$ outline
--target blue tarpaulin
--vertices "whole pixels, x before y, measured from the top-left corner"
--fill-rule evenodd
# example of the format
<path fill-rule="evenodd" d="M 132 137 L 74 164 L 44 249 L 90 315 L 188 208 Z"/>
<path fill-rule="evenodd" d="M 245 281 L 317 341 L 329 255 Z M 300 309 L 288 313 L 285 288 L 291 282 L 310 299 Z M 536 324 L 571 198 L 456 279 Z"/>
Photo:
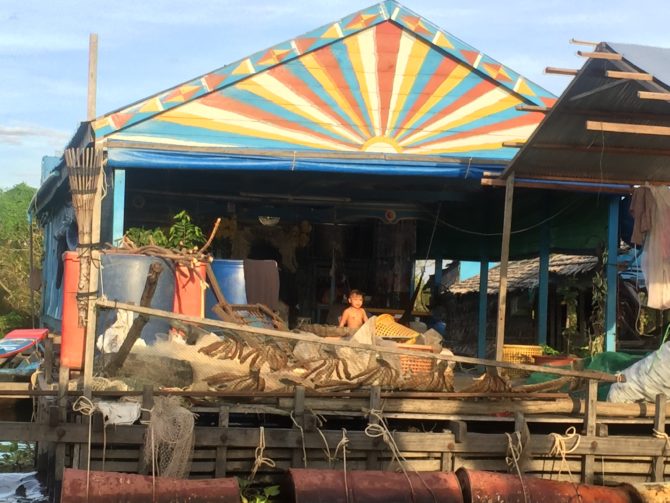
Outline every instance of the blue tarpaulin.
<path fill-rule="evenodd" d="M 501 172 L 504 167 L 502 163 L 474 163 L 469 160 L 421 161 L 387 158 L 353 158 L 349 159 L 335 158 L 293 157 L 285 155 L 271 156 L 202 152 L 172 151 L 130 148 L 108 148 L 108 166 L 121 169 L 141 168 L 146 169 L 181 169 L 242 171 L 309 172 L 338 173 L 395 176 L 425 176 L 451 178 L 467 178 L 480 179 L 485 171 Z"/>

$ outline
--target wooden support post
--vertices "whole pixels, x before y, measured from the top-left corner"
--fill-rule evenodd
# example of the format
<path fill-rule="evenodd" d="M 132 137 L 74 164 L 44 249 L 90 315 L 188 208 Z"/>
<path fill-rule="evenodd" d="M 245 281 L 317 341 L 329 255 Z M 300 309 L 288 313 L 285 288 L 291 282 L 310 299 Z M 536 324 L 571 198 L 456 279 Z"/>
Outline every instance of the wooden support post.
<path fill-rule="evenodd" d="M 480 259 L 480 283 L 479 296 L 478 319 L 478 335 L 477 356 L 480 358 L 487 358 L 487 336 L 488 298 L 488 267 L 489 265 L 486 253 L 482 253 Z"/>
<path fill-rule="evenodd" d="M 382 438 L 375 438 L 373 441 L 373 448 L 367 453 L 366 468 L 368 470 L 376 470 L 380 469 L 377 450 L 382 445 Z M 379 412 L 381 409 L 381 388 L 378 386 L 373 386 L 370 388 L 369 409 Z M 378 418 L 370 416 L 369 419 L 369 424 L 379 424 Z"/>
<path fill-rule="evenodd" d="M 115 169 L 113 172 L 113 208 L 112 239 L 112 243 L 117 246 L 119 245 L 124 235 L 125 205 L 126 171 L 122 169 Z"/>
<path fill-rule="evenodd" d="M 542 224 L 541 233 L 539 265 L 539 283 L 538 306 L 538 345 L 547 345 L 548 321 L 548 308 L 549 276 L 550 232 L 549 223 Z M 545 214 L 550 213 L 547 210 Z"/>
<path fill-rule="evenodd" d="M 605 326 L 606 334 L 604 346 L 604 351 L 616 351 L 617 313 L 618 270 L 617 263 L 619 240 L 618 232 L 619 228 L 619 196 L 611 196 L 609 203 L 608 236 L 608 248 L 607 261 L 605 265 L 606 271 L 607 286 L 605 320 Z"/>
<path fill-rule="evenodd" d="M 298 446 L 292 450 L 292 462 L 291 466 L 294 468 L 307 468 L 307 460 L 303 457 L 307 455 L 304 453 L 304 432 L 305 390 L 304 386 L 295 386 L 294 393 L 293 420 L 301 427 L 299 428 L 294 424 L 292 428 L 299 431 L 303 428 L 302 432 L 303 434 L 298 437 Z"/>
<path fill-rule="evenodd" d="M 140 419 L 143 424 L 147 424 L 144 434 L 144 441 L 147 442 L 149 433 L 149 428 L 148 424 L 151 419 L 151 410 L 154 404 L 153 391 L 153 387 L 149 385 L 145 385 L 143 389 L 141 418 Z M 151 468 L 151 464 L 147 462 L 144 456 L 143 446 L 140 446 L 139 450 L 138 469 L 138 474 L 142 474 L 144 475 L 148 474 Z"/>
<path fill-rule="evenodd" d="M 449 442 L 441 453 L 440 458 L 440 471 L 445 472 L 454 472 L 454 452 L 455 446 L 453 443 Z M 452 433 L 451 423 L 449 429 L 443 430 L 443 433 Z"/>
<path fill-rule="evenodd" d="M 66 367 L 61 366 L 59 370 L 58 399 L 58 416 L 59 424 L 64 424 L 67 420 L 67 395 L 70 369 Z M 65 465 L 65 450 L 66 446 L 63 442 L 59 442 L 56 446 L 55 455 L 55 466 L 54 477 L 57 484 L 58 484 L 62 481 Z"/>
<path fill-rule="evenodd" d="M 455 420 L 449 420 L 448 423 L 448 430 L 452 432 L 457 443 L 462 443 L 465 441 L 467 434 L 467 424 L 465 421 Z"/>
<path fill-rule="evenodd" d="M 588 382 L 588 387 L 583 428 L 583 434 L 591 439 L 596 436 L 597 413 L 596 414 L 597 404 L 597 400 L 598 382 L 590 379 Z M 582 483 L 592 484 L 594 480 L 594 472 L 595 456 L 592 454 L 585 454 L 583 458 L 582 471 Z M 591 445 L 591 450 L 594 450 L 597 445 Z"/>
<path fill-rule="evenodd" d="M 499 295 L 498 310 L 496 344 L 496 360 L 501 362 L 503 351 L 506 316 L 507 284 L 507 275 L 509 259 L 513 202 L 514 184 L 514 172 L 506 179 L 506 189 L 504 209 L 503 230 L 501 249 L 500 276 Z"/>
<path fill-rule="evenodd" d="M 216 453 L 215 473 L 215 477 L 221 478 L 226 476 L 227 454 L 227 444 L 229 443 L 228 434 L 230 407 L 226 405 L 219 407 L 219 420 L 218 422 L 219 428 L 227 430 L 221 433 L 221 437 L 222 445 L 217 448 Z"/>
<path fill-rule="evenodd" d="M 665 394 L 657 394 L 655 402 L 656 407 L 655 407 L 654 430 L 660 434 L 665 434 L 666 432 L 665 424 L 666 420 L 666 406 L 667 398 Z M 668 440 L 664 440 L 662 455 L 653 457 L 653 472 L 652 474 L 653 482 L 664 482 L 665 462 L 667 457 L 668 447 Z"/>
<path fill-rule="evenodd" d="M 96 118 L 97 74 L 98 46 L 98 35 L 92 32 L 89 37 L 89 51 L 88 74 L 87 112 L 87 120 L 92 121 Z"/>

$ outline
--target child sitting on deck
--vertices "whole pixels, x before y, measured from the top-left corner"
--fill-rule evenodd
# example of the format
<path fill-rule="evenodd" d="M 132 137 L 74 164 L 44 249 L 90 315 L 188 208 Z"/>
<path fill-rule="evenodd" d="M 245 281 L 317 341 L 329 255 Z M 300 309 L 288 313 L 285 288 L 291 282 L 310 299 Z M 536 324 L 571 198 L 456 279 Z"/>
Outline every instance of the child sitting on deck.
<path fill-rule="evenodd" d="M 346 327 L 353 330 L 356 330 L 369 320 L 366 313 L 362 307 L 363 303 L 363 294 L 358 290 L 353 289 L 349 294 L 348 301 L 351 306 L 344 310 L 340 320 L 339 327 Z"/>

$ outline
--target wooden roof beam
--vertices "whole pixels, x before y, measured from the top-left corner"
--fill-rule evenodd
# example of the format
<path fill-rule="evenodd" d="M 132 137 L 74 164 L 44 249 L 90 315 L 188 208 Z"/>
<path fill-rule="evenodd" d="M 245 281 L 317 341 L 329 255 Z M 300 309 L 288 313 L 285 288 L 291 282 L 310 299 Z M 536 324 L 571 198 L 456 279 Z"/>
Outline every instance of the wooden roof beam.
<path fill-rule="evenodd" d="M 586 120 L 586 129 L 591 131 L 624 133 L 653 135 L 666 136 L 670 136 L 670 127 L 666 126 L 658 126 L 642 124 L 618 123 L 594 121 Z"/>
<path fill-rule="evenodd" d="M 647 73 L 635 72 L 629 72 L 609 70 L 605 72 L 608 78 L 623 79 L 645 81 L 653 81 L 653 75 Z"/>
<path fill-rule="evenodd" d="M 588 58 L 594 59 L 611 60 L 620 61 L 624 58 L 621 54 L 610 52 L 595 52 L 581 51 L 577 51 L 577 55 Z"/>
<path fill-rule="evenodd" d="M 551 108 L 546 106 L 532 105 L 520 104 L 515 107 L 516 111 L 537 112 L 544 113 L 548 112 Z"/>
<path fill-rule="evenodd" d="M 527 142 L 521 141 L 504 141 L 502 144 L 503 147 L 516 148 L 522 148 L 526 143 Z"/>
<path fill-rule="evenodd" d="M 642 99 L 655 100 L 670 101 L 670 92 L 658 92 L 642 91 L 638 91 L 638 98 Z"/>
<path fill-rule="evenodd" d="M 578 45 L 591 46 L 596 47 L 599 43 L 600 42 L 586 41 L 580 40 L 573 38 L 572 37 L 569 41 L 570 44 L 574 45 Z"/>
<path fill-rule="evenodd" d="M 573 69 L 568 69 L 552 67 L 546 67 L 545 69 L 545 73 L 549 74 L 566 75 L 572 76 L 577 75 L 577 74 L 579 70 Z"/>
<path fill-rule="evenodd" d="M 573 180 L 572 183 L 547 183 L 540 179 L 536 181 L 515 180 L 514 184 L 516 188 L 524 188 L 554 190 L 559 190 L 575 192 L 605 193 L 618 194 L 623 194 L 631 191 L 633 187 L 627 186 L 623 186 L 619 188 L 603 186 L 603 182 L 598 182 L 594 185 L 581 185 L 578 180 Z M 482 186 L 497 187 L 506 187 L 506 181 L 501 179 L 489 178 L 482 178 L 480 182 Z"/>

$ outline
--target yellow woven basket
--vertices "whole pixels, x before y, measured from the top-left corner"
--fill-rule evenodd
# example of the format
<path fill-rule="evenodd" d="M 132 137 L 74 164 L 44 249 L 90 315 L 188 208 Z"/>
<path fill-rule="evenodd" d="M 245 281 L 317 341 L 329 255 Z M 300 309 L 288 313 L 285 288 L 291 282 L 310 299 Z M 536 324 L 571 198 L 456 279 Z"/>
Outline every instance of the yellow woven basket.
<path fill-rule="evenodd" d="M 376 335 L 379 337 L 391 339 L 403 339 L 404 344 L 413 344 L 416 338 L 420 334 L 415 331 L 396 322 L 392 315 L 388 314 L 383 314 L 376 317 L 375 326 Z"/>
<path fill-rule="evenodd" d="M 508 362 L 530 364 L 534 364 L 533 356 L 544 354 L 542 346 L 536 345 L 523 345 L 505 344 L 503 347 L 502 361 Z M 511 378 L 523 377 L 527 376 L 530 372 L 514 369 L 505 369 L 507 375 Z"/>

